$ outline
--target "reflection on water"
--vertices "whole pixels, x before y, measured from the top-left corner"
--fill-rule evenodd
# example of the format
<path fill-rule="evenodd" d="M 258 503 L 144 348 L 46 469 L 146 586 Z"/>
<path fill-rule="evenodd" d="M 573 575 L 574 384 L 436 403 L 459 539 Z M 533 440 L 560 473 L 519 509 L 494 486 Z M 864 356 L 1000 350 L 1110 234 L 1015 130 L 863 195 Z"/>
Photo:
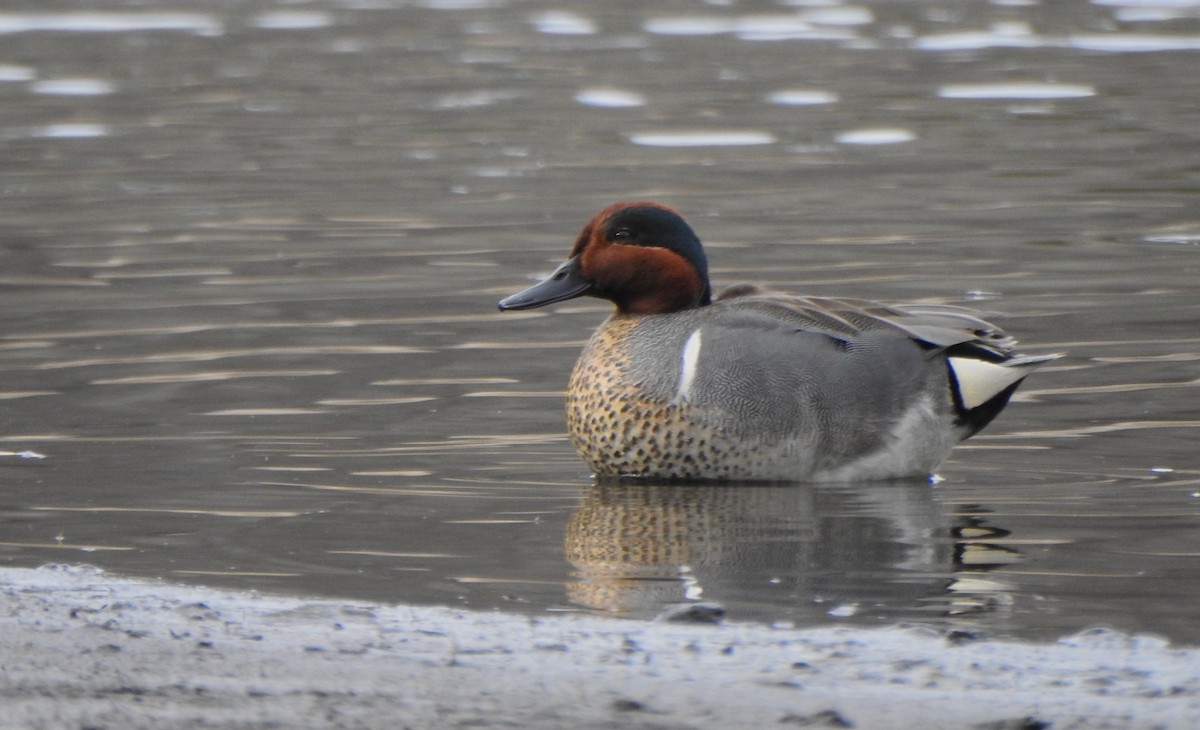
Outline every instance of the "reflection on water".
<path fill-rule="evenodd" d="M 1196 454 L 1200 337 L 1196 332 L 1200 107 L 1181 101 L 1199 98 L 1200 3 L 1170 2 L 709 4 L 698 10 L 655 3 L 578 5 L 440 0 L 404 3 L 175 3 L 169 12 L 111 4 L 17 2 L 0 13 L 0 560 L 12 565 L 83 561 L 131 573 L 266 589 L 528 611 L 591 610 L 650 617 L 665 603 L 717 600 L 736 618 L 798 623 L 915 621 L 1024 636 L 1052 636 L 1099 624 L 1200 642 L 1200 466 Z M 1069 357 L 1043 369 L 990 429 L 957 452 L 934 484 L 761 487 L 594 486 L 566 440 L 560 398 L 573 358 L 606 309 L 590 301 L 500 318 L 493 304 L 531 272 L 550 269 L 594 209 L 628 198 L 658 198 L 682 208 L 706 241 L 717 286 L 745 280 L 815 295 L 966 304 L 987 309 L 1034 353 L 1067 350 Z"/>
<path fill-rule="evenodd" d="M 836 618 L 937 623 L 952 627 L 1005 625 L 1011 618 L 1016 587 L 989 572 L 1023 563 L 1023 548 L 1061 543 L 1061 539 L 1018 539 L 977 506 L 961 505 L 949 512 L 924 482 L 882 484 L 749 486 L 733 489 L 710 486 L 626 484 L 592 486 L 567 521 L 565 554 L 576 570 L 566 592 L 573 602 L 618 615 L 653 617 L 666 605 L 702 600 L 718 602 L 736 615 L 809 624 Z"/>
<path fill-rule="evenodd" d="M 790 606 L 790 614 L 807 623 L 828 612 L 872 611 L 881 606 L 909 605 L 942 590 L 955 553 L 927 483 L 873 485 L 860 489 L 797 485 L 766 487 L 661 486 L 641 484 L 597 486 L 587 492 L 582 506 L 573 511 L 567 522 L 565 552 L 579 579 L 567 593 L 577 603 L 613 612 L 653 615 L 666 603 L 705 599 L 736 607 L 743 602 Z"/>

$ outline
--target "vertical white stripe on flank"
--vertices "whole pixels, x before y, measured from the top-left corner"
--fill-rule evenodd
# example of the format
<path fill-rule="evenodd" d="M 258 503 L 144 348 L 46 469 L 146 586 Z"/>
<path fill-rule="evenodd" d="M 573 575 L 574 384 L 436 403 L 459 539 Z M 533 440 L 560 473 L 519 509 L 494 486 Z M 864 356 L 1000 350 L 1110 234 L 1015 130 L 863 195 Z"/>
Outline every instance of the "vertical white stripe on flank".
<path fill-rule="evenodd" d="M 687 400 L 697 371 L 697 365 L 701 347 L 701 332 L 698 328 L 687 340 L 683 349 L 681 363 L 681 368 L 677 393 L 677 397 L 681 400 Z"/>

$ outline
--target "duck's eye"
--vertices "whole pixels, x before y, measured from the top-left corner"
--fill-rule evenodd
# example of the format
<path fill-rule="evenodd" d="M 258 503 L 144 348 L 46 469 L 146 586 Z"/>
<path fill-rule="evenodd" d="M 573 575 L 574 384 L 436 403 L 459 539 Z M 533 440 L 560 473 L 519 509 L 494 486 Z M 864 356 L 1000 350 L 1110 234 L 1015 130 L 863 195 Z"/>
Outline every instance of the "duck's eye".
<path fill-rule="evenodd" d="M 633 236 L 632 231 L 626 228 L 622 228 L 615 231 L 612 235 L 612 240 L 630 240 Z"/>

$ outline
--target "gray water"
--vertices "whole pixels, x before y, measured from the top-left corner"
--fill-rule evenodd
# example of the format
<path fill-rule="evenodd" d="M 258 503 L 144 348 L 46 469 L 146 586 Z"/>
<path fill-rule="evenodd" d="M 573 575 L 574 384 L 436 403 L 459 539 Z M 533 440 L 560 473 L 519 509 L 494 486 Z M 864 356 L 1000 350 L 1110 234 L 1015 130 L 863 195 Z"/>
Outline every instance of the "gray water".
<path fill-rule="evenodd" d="M 799 625 L 920 623 L 993 635 L 1049 637 L 1097 625 L 1200 642 L 1200 300 L 1200 1 L 794 2 L 563 2 L 500 0 L 98 3 L 6 2 L 0 21 L 0 557 L 10 567 L 69 562 L 178 581 L 342 597 L 524 611 L 593 611 L 646 618 L 670 602 L 716 600 L 736 619 Z M 1018 336 L 1026 353 L 1069 353 L 1031 378 L 1007 412 L 941 468 L 936 483 L 768 487 L 596 486 L 565 440 L 561 391 L 578 348 L 607 312 L 601 302 L 574 302 L 527 314 L 497 314 L 494 302 L 551 269 L 595 210 L 619 199 L 655 199 L 680 207 L 707 243 L 716 286 L 747 280 L 811 294 L 967 304 L 986 311 Z"/>

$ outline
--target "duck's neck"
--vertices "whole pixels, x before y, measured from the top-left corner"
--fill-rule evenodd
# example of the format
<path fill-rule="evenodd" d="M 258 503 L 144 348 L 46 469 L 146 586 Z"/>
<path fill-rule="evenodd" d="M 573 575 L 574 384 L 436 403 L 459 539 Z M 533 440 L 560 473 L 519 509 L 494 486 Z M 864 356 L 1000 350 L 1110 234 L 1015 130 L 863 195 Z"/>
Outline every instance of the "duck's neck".
<path fill-rule="evenodd" d="M 653 315 L 668 314 L 697 308 L 711 303 L 707 297 L 698 303 L 690 292 L 668 291 L 659 290 L 645 294 L 641 296 L 617 302 L 617 314 L 624 315 Z"/>

